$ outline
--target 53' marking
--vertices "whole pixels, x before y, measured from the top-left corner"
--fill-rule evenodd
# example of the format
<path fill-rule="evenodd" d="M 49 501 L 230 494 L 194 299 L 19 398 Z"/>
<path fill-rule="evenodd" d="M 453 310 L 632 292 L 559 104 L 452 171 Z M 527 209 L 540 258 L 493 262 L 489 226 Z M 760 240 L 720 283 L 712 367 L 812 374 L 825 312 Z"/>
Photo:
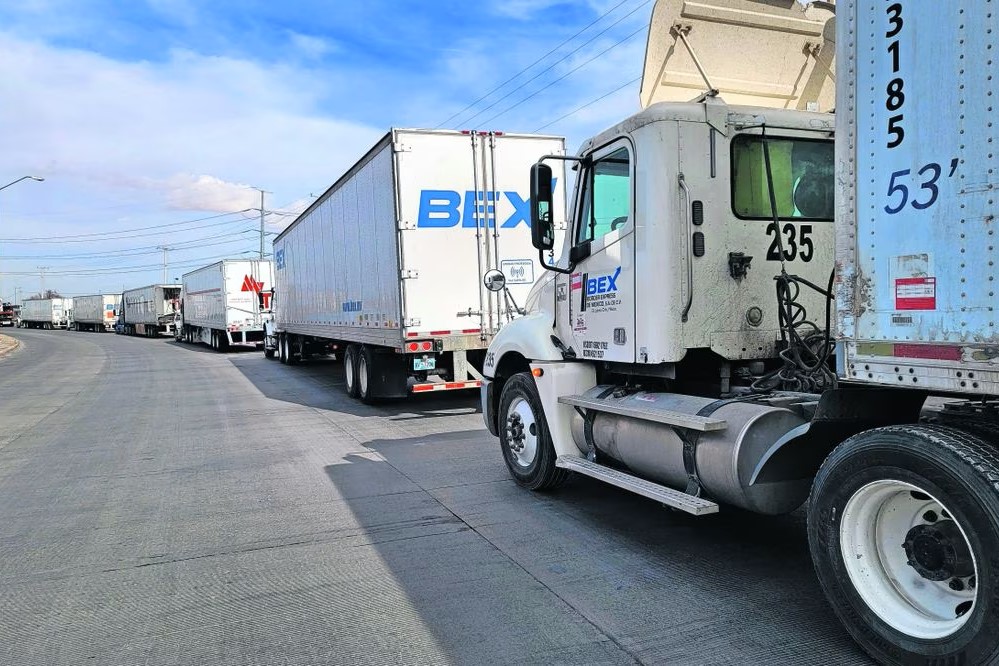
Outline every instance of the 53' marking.
<path fill-rule="evenodd" d="M 916 174 L 921 177 L 919 192 L 924 190 L 929 193 L 924 200 L 920 200 L 914 195 L 911 201 L 911 206 L 917 210 L 923 210 L 929 208 L 937 201 L 939 194 L 939 188 L 937 183 L 942 173 L 942 167 L 937 163 L 929 163 L 922 167 Z M 884 207 L 885 212 L 891 215 L 899 213 L 910 203 L 908 186 L 903 179 L 911 174 L 911 169 L 903 169 L 892 173 L 888 186 L 886 197 L 889 201 Z M 953 158 L 950 163 L 950 169 L 947 175 L 948 179 L 953 176 L 959 163 L 959 159 Z M 892 198 L 897 196 L 897 202 L 893 202 Z"/>
<path fill-rule="evenodd" d="M 777 222 L 771 222 L 766 229 L 766 234 L 773 237 L 765 258 L 769 261 L 792 261 L 799 257 L 803 262 L 810 262 L 814 254 L 814 246 L 811 236 L 813 229 L 812 224 L 802 224 L 798 226 L 789 222 L 778 228 Z M 783 248 L 783 258 L 781 254 L 781 244 Z M 783 232 L 783 239 L 778 235 Z"/>

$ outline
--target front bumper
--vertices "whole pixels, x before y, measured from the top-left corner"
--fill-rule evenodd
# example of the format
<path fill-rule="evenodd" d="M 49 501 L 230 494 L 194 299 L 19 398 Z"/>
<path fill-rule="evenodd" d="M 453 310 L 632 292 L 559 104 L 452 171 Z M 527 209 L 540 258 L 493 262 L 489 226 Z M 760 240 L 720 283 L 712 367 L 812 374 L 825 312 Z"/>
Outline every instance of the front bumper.
<path fill-rule="evenodd" d="M 484 378 L 481 381 L 480 395 L 482 414 L 487 430 L 494 436 L 498 436 L 495 415 L 493 409 L 495 402 L 493 398 L 494 386 L 494 381 Z"/>

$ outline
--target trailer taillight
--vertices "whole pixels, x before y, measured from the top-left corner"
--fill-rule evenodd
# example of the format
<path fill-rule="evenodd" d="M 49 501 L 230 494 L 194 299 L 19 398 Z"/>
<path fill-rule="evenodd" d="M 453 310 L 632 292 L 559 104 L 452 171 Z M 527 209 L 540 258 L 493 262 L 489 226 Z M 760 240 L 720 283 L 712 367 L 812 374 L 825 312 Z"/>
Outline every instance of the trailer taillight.
<path fill-rule="evenodd" d="M 431 351 L 433 347 L 433 343 L 428 341 L 424 341 L 421 346 L 423 351 Z"/>

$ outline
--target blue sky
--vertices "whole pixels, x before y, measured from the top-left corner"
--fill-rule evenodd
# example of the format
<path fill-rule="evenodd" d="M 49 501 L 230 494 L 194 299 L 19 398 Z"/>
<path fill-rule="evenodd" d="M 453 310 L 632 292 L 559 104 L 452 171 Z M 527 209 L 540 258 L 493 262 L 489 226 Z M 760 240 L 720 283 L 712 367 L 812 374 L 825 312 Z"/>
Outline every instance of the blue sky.
<path fill-rule="evenodd" d="M 651 0 L 329 1 L 23 0 L 0 5 L 0 186 L 28 173 L 46 178 L 44 183 L 25 181 L 0 192 L 0 296 L 10 301 L 16 286 L 26 295 L 40 289 L 39 265 L 46 267 L 45 285 L 70 295 L 119 290 L 161 280 L 161 245 L 171 246 L 169 279 L 211 260 L 253 250 L 259 243 L 253 232 L 260 195 L 249 187 L 266 188 L 269 229 L 280 230 L 314 195 L 323 191 L 391 126 L 468 128 L 531 132 L 640 76 Z M 638 109 L 638 82 L 543 129 L 567 137 L 571 146 Z M 469 110 L 462 110 L 593 22 L 590 28 Z"/>

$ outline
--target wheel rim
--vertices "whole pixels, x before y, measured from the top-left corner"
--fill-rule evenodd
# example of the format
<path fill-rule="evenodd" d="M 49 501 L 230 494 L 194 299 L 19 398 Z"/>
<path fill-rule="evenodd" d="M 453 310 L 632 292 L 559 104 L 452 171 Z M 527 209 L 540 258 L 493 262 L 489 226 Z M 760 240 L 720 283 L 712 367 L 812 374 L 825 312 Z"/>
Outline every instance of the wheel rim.
<path fill-rule="evenodd" d="M 516 397 L 510 404 L 507 410 L 506 425 L 506 444 L 512 455 L 512 459 L 519 467 L 528 468 L 534 461 L 537 450 L 537 425 L 533 411 L 527 401 L 521 397 Z"/>
<path fill-rule="evenodd" d="M 354 374 L 355 369 L 354 366 L 354 359 L 352 353 L 346 353 L 344 360 L 345 381 L 348 391 L 353 391 L 355 381 Z"/>
<path fill-rule="evenodd" d="M 917 486 L 897 480 L 881 480 L 861 487 L 845 505 L 840 528 L 841 550 L 844 564 L 855 589 L 872 611 L 893 628 L 909 636 L 927 640 L 945 638 L 957 632 L 967 621 L 977 599 L 978 568 L 976 558 L 965 531 L 941 502 Z"/>
<path fill-rule="evenodd" d="M 358 380 L 360 393 L 362 396 L 366 396 L 368 392 L 368 365 L 364 356 L 362 355 L 358 364 Z"/>

